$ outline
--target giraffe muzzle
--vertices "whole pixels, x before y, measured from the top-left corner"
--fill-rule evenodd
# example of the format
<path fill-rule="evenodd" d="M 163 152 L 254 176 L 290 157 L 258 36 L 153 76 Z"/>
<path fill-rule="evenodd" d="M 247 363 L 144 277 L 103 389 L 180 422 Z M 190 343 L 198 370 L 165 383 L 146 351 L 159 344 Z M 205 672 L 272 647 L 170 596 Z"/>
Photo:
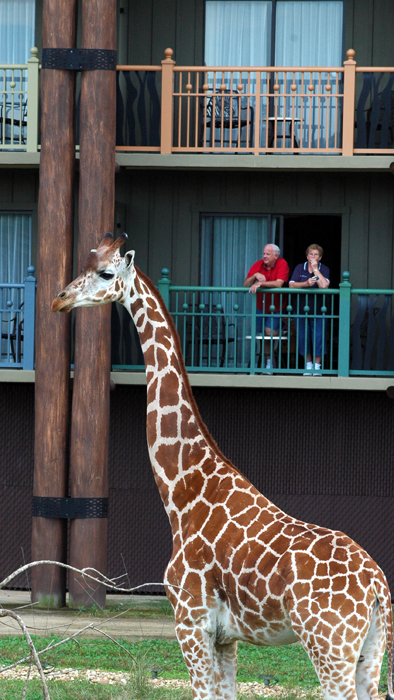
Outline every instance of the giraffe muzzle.
<path fill-rule="evenodd" d="M 65 289 L 56 296 L 52 303 L 51 308 L 52 311 L 55 312 L 59 311 L 69 313 L 72 309 L 75 302 L 70 300 L 70 294 Z"/>

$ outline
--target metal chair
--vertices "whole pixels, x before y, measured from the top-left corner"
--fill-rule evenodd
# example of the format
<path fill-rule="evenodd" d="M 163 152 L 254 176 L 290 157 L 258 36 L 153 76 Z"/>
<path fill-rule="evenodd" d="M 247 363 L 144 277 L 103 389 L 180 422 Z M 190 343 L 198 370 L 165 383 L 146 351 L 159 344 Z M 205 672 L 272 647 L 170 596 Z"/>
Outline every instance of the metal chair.
<path fill-rule="evenodd" d="M 21 362 L 22 353 L 23 331 L 24 319 L 21 313 L 16 312 L 11 319 L 2 319 L 2 327 L 1 338 L 9 343 L 6 354 L 9 356 L 9 352 L 8 347 L 11 351 L 11 353 L 14 363 Z M 23 302 L 18 306 L 20 311 L 23 307 Z"/>
<path fill-rule="evenodd" d="M 25 144 L 26 142 L 24 130 L 27 128 L 27 104 L 26 102 L 21 105 L 18 104 L 14 105 L 7 103 L 4 105 L 0 105 L 0 143 L 20 143 Z M 11 137 L 11 129 L 13 129 L 12 138 Z M 3 136 L 3 126 L 4 128 L 4 139 Z"/>
<path fill-rule="evenodd" d="M 228 351 L 229 345 L 235 341 L 234 334 L 235 324 L 230 322 L 223 310 L 222 306 L 211 306 L 201 304 L 196 306 L 193 314 L 191 314 L 186 323 L 185 361 L 187 366 L 193 366 L 222 367 L 228 363 Z"/>
<path fill-rule="evenodd" d="M 238 93 L 238 91 L 220 90 L 205 98 L 201 98 L 201 108 L 202 122 L 201 126 L 202 130 L 200 141 L 202 143 L 205 126 L 210 131 L 209 138 L 209 146 L 215 145 L 217 141 L 221 144 L 227 143 L 234 147 L 240 146 L 242 142 L 242 129 L 247 129 L 244 144 L 248 136 L 248 146 L 253 147 L 254 108 L 247 102 L 247 98 Z M 229 136 L 226 140 L 221 136 L 217 139 L 215 134 L 216 130 L 225 130 L 229 131 Z M 234 138 L 234 130 L 236 133 L 236 138 Z"/>

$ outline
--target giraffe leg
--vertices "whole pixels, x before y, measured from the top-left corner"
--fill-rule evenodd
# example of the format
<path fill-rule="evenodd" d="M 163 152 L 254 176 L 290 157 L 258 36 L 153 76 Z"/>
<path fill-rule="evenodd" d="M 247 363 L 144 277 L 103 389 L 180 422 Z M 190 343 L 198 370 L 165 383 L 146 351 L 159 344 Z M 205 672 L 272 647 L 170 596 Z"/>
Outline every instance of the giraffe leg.
<path fill-rule="evenodd" d="M 225 645 L 216 645 L 214 634 L 201 627 L 180 624 L 176 626 L 176 631 L 186 665 L 187 665 L 191 681 L 194 700 L 235 700 L 236 696 L 235 676 L 236 672 L 236 643 Z"/>
<path fill-rule="evenodd" d="M 359 661 L 357 665 L 356 674 L 356 687 L 358 700 L 378 700 L 378 687 L 379 683 L 381 666 L 386 645 L 384 623 L 380 606 L 376 605 L 372 613 L 371 623 L 366 637 L 363 644 Z"/>
<path fill-rule="evenodd" d="M 310 652 L 306 649 L 314 666 L 320 682 L 323 694 L 324 700 L 358 700 L 355 678 L 355 663 L 338 658 L 332 658 L 330 655 L 326 656 L 320 651 L 318 656 Z"/>
<path fill-rule="evenodd" d="M 313 665 L 320 682 L 324 700 L 358 700 L 356 688 L 356 668 L 358 659 L 360 655 L 363 638 L 359 639 L 356 643 L 345 643 L 346 627 L 339 633 L 332 635 L 330 628 L 320 621 L 306 615 L 307 605 L 298 605 L 297 616 L 293 610 L 291 614 L 293 621 L 293 629 L 299 638 Z M 301 626 L 300 620 L 304 620 Z"/>
<path fill-rule="evenodd" d="M 215 644 L 214 649 L 215 676 L 216 694 L 216 699 L 227 700 L 235 700 L 236 696 L 236 682 L 237 660 L 237 641 L 229 644 Z"/>

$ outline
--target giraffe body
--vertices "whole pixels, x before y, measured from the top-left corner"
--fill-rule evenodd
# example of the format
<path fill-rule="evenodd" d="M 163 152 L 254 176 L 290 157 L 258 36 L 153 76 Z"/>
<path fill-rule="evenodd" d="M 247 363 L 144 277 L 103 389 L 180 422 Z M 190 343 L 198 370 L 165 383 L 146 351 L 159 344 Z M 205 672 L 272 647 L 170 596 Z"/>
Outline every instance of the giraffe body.
<path fill-rule="evenodd" d="M 364 550 L 344 534 L 299 521 L 284 513 L 261 494 L 220 451 L 199 416 L 184 366 L 178 336 L 163 301 L 152 283 L 134 265 L 134 253 L 127 253 L 123 259 L 118 251 L 126 236 L 115 240 L 108 233 L 96 251 L 91 251 L 80 276 L 56 297 L 51 308 L 55 311 L 118 301 L 129 310 L 139 334 L 146 367 L 147 385 L 147 441 L 153 472 L 172 528 L 173 552 L 164 577 L 167 595 L 174 609 L 176 632 L 191 677 L 194 699 L 235 700 L 236 694 L 237 642 L 241 640 L 259 645 L 274 646 L 300 641 L 310 657 L 327 700 L 377 700 L 381 662 L 386 644 L 388 649 L 388 698 L 394 700 L 391 675 L 393 634 L 390 592 L 383 572 Z"/>

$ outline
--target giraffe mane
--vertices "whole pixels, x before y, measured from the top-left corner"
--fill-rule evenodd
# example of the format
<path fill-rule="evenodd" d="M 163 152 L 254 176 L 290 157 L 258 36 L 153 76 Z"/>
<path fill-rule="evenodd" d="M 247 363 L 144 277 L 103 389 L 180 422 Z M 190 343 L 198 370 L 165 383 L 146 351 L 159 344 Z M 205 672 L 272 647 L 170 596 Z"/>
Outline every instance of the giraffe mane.
<path fill-rule="evenodd" d="M 146 284 L 153 295 L 158 299 L 162 311 L 173 337 L 181 374 L 183 380 L 186 393 L 198 425 L 207 442 L 221 460 L 230 468 L 242 476 L 246 480 L 240 471 L 221 451 L 202 419 L 193 395 L 188 375 L 186 370 L 179 336 L 172 318 L 161 295 L 148 277 L 135 265 L 135 269 L 138 275 Z"/>

